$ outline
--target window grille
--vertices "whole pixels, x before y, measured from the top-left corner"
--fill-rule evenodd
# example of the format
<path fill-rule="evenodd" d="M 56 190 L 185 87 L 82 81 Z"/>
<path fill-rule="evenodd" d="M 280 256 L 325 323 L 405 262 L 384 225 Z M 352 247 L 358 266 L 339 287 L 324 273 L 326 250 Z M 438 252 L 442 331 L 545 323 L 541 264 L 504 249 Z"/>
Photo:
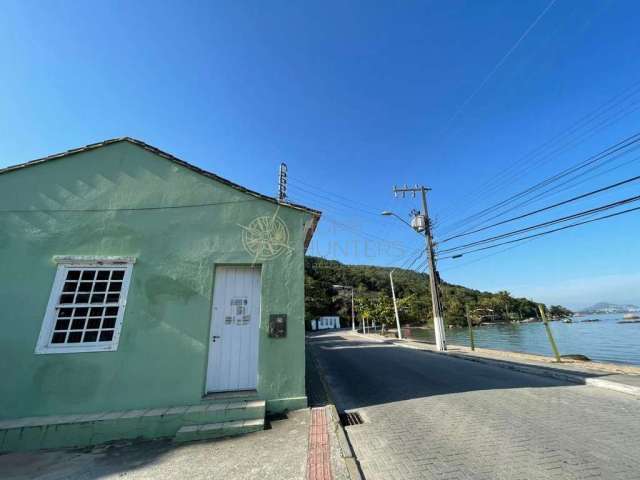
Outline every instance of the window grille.
<path fill-rule="evenodd" d="M 132 263 L 96 261 L 88 264 L 71 264 L 59 265 L 36 351 L 40 353 L 105 351 L 116 350 L 126 302 L 126 298 L 132 267 Z"/>

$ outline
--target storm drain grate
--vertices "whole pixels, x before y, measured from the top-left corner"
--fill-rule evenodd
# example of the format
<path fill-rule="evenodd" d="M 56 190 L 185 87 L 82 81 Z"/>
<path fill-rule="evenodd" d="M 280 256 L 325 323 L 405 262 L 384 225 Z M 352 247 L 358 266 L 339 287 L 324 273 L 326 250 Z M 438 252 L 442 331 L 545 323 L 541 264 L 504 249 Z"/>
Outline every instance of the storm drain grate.
<path fill-rule="evenodd" d="M 346 427 L 347 426 L 358 425 L 364 423 L 362 418 L 358 412 L 345 412 L 340 415 L 340 420 L 342 425 Z"/>

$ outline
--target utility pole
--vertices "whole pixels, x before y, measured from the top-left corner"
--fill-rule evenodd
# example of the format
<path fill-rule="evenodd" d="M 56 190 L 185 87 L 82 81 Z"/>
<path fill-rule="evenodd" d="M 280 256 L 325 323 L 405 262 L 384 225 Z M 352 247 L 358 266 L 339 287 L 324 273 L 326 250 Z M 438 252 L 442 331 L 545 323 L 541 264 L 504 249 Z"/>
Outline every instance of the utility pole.
<path fill-rule="evenodd" d="M 393 274 L 394 270 L 391 270 L 389 273 L 391 288 L 394 307 L 395 316 L 397 328 L 398 336 L 399 339 L 402 339 L 401 329 L 400 325 L 399 316 L 393 281 Z"/>
<path fill-rule="evenodd" d="M 434 243 L 432 238 L 431 223 L 428 214 L 426 193 L 429 189 L 423 186 L 405 187 L 394 187 L 393 191 L 396 196 L 400 194 L 404 197 L 406 193 L 412 193 L 415 199 L 416 193 L 421 193 L 422 205 L 422 214 L 415 215 L 412 221 L 412 227 L 418 231 L 424 233 L 428 260 L 430 287 L 432 302 L 434 328 L 437 350 L 443 351 L 447 350 L 443 318 L 443 311 L 438 292 L 437 274 L 434 250 Z"/>
<path fill-rule="evenodd" d="M 286 200 L 287 188 L 287 167 L 286 163 L 281 163 L 280 166 L 279 171 L 278 194 L 278 199 L 281 203 Z"/>
<path fill-rule="evenodd" d="M 550 344 L 556 360 L 559 364 L 561 361 L 561 357 L 547 319 L 544 305 L 538 303 L 538 308 L 542 317 L 545 328 L 548 338 Z"/>
<path fill-rule="evenodd" d="M 469 335 L 470 343 L 470 347 L 473 352 L 475 349 L 475 345 L 473 329 L 472 322 L 470 315 L 469 309 L 467 305 L 465 305 L 466 318 L 467 322 Z"/>
<path fill-rule="evenodd" d="M 351 291 L 351 307 L 352 327 L 352 331 L 355 332 L 355 319 L 354 300 L 354 290 L 352 286 Z"/>

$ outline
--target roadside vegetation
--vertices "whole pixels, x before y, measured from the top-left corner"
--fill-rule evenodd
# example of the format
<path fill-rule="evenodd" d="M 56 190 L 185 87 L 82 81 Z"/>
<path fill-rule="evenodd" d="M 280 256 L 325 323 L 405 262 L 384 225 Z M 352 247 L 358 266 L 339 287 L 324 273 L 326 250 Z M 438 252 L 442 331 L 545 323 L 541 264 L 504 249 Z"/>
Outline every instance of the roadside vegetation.
<path fill-rule="evenodd" d="M 333 285 L 353 286 L 355 290 L 355 304 L 357 317 L 389 326 L 395 325 L 389 273 L 393 268 L 364 265 L 346 265 L 337 261 L 310 256 L 305 258 L 305 302 L 307 322 L 319 316 L 338 315 L 345 321 L 351 321 L 351 296 L 349 290 L 336 290 Z M 538 317 L 537 303 L 525 298 L 514 298 L 506 290 L 496 293 L 484 292 L 441 282 L 441 296 L 445 311 L 445 322 L 450 325 L 464 326 L 467 322 L 465 312 L 469 310 L 472 323 L 521 321 Z M 409 270 L 396 269 L 393 274 L 395 290 L 402 324 L 422 325 L 433 320 L 427 274 Z M 556 305 L 546 308 L 549 316 L 557 319 L 572 315 L 571 311 L 561 306 Z"/>

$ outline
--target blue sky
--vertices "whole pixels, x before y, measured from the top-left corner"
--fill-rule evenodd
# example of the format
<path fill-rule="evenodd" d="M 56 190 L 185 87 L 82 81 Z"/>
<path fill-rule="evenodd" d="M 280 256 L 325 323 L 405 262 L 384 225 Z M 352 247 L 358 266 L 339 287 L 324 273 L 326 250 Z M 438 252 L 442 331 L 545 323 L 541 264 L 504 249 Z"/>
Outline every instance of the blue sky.
<path fill-rule="evenodd" d="M 582 160 L 640 130 L 640 93 L 632 89 L 640 83 L 638 19 L 640 5 L 631 1 L 582 1 L 300 2 L 91 2 L 21 1 L 4 1 L 0 25 L 0 166 L 9 165 L 112 137 L 134 136 L 232 180 L 268 194 L 275 194 L 278 164 L 283 160 L 289 165 L 291 199 L 326 212 L 310 252 L 350 263 L 403 265 L 423 240 L 394 219 L 376 215 L 388 208 L 405 217 L 419 200 L 392 198 L 393 184 L 418 183 L 430 186 L 430 209 L 437 222 L 437 240 L 445 238 L 456 222 Z M 640 254 L 637 240 L 640 212 L 534 240 L 502 253 L 500 248 L 440 262 L 443 279 L 484 290 L 504 289 L 543 301 L 578 306 L 603 300 L 640 303 Z M 638 174 L 638 163 L 632 152 L 577 184 L 552 192 L 511 212 L 524 212 Z M 638 182 L 606 194 L 476 235 L 476 239 L 638 194 Z M 620 98 L 616 108 L 576 129 L 565 143 L 548 143 L 612 99 Z M 541 146 L 537 157 L 525 156 Z"/>

